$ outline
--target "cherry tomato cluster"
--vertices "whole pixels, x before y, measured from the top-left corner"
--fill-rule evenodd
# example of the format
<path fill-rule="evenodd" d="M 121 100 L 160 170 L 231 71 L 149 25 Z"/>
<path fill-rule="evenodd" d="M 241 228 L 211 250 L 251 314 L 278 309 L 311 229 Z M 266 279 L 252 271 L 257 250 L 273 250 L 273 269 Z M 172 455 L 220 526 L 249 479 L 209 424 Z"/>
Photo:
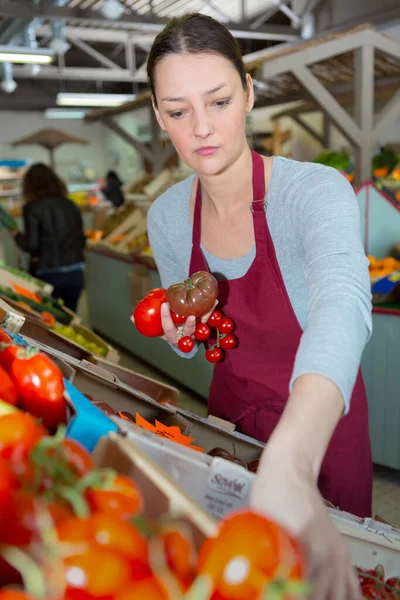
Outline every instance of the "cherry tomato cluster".
<path fill-rule="evenodd" d="M 358 567 L 356 569 L 363 597 L 367 599 L 394 600 L 400 600 L 400 576 L 386 579 L 384 569 L 382 565 L 378 565 L 375 569 L 365 570 Z"/>
<path fill-rule="evenodd" d="M 237 345 L 237 337 L 232 333 L 235 327 L 233 320 L 228 317 L 224 316 L 222 312 L 218 310 L 214 310 L 206 323 L 198 322 L 194 334 L 195 340 L 205 342 L 209 339 L 212 333 L 212 328 L 216 328 L 216 342 L 213 346 L 208 346 L 206 350 L 205 356 L 208 362 L 217 363 L 223 359 L 225 351 L 234 349 Z M 187 353 L 193 350 L 195 342 L 193 338 L 189 336 L 183 336 L 178 343 L 178 347 L 182 352 Z M 174 315 L 172 318 L 175 324 L 179 324 L 174 319 L 180 315 Z"/>

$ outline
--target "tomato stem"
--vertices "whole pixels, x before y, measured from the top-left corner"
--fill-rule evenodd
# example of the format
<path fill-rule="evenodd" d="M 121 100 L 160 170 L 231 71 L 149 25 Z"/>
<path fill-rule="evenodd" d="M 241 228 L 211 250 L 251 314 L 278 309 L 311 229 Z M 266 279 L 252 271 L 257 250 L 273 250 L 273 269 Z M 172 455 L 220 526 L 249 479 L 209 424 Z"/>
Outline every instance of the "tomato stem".
<path fill-rule="evenodd" d="M 213 593 L 214 589 L 214 585 L 213 581 L 211 577 L 207 575 L 199 575 L 194 581 L 189 589 L 184 596 L 184 600 L 209 600 Z"/>
<path fill-rule="evenodd" d="M 149 538 L 148 545 L 149 550 L 148 554 L 150 567 L 154 575 L 159 583 L 167 593 L 169 598 L 176 600 L 182 600 L 184 598 L 175 576 L 170 569 L 167 562 L 165 554 L 165 547 L 163 539 L 159 535 L 155 535 Z"/>
<path fill-rule="evenodd" d="M 17 570 L 21 574 L 26 592 L 27 594 L 39 599 L 45 599 L 47 595 L 46 583 L 43 571 L 28 553 L 14 546 L 4 547 L 1 553 L 4 560 Z"/>
<path fill-rule="evenodd" d="M 56 488 L 58 496 L 64 499 L 71 505 L 76 516 L 83 518 L 87 517 L 90 513 L 88 505 L 84 497 L 78 490 L 71 487 L 65 486 L 60 486 Z"/>

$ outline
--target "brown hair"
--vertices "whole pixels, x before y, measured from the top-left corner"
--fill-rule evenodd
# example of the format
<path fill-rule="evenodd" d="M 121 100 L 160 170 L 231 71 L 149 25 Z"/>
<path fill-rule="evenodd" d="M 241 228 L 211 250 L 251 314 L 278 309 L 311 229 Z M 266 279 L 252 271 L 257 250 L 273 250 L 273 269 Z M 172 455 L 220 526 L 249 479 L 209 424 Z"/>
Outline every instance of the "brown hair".
<path fill-rule="evenodd" d="M 62 196 L 67 196 L 67 189 L 65 184 L 58 176 L 53 169 L 42 163 L 36 163 L 30 167 L 24 176 L 23 183 L 23 193 L 25 200 L 29 202 L 40 199 L 41 197 Z"/>
<path fill-rule="evenodd" d="M 223 24 L 204 14 L 193 12 L 171 19 L 164 29 L 158 34 L 153 43 L 147 60 L 147 72 L 149 84 L 156 103 L 155 88 L 155 70 L 158 63 L 168 55 L 179 54 L 210 54 L 219 55 L 229 60 L 239 74 L 244 91 L 247 89 L 246 72 L 238 42 Z"/>

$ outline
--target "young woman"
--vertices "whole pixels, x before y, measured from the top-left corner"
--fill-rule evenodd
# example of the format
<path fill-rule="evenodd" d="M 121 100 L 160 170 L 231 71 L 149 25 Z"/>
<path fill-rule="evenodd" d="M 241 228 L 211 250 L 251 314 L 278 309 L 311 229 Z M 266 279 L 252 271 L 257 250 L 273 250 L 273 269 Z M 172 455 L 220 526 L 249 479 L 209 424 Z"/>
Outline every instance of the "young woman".
<path fill-rule="evenodd" d="M 84 258 L 83 253 L 85 242 L 82 220 L 79 208 L 67 197 L 67 190 L 65 185 L 52 169 L 44 164 L 37 163 L 30 167 L 24 176 L 23 185 L 23 192 L 25 203 L 23 210 L 24 228 L 24 234 L 18 232 L 14 234 L 17 245 L 24 251 L 31 255 L 30 266 L 30 272 L 37 277 L 53 285 L 54 289 L 53 295 L 57 298 L 61 298 L 67 307 L 75 312 L 84 283 Z"/>
<path fill-rule="evenodd" d="M 154 41 L 147 65 L 155 113 L 161 128 L 166 131 L 182 160 L 195 170 L 196 175 L 167 190 L 151 207 L 148 217 L 150 243 L 165 288 L 199 270 L 210 270 L 219 280 L 219 301 L 224 313 L 235 321 L 239 347 L 228 353 L 225 361 L 216 365 L 209 398 L 209 412 L 235 423 L 237 429 L 266 443 L 252 497 L 252 505 L 281 521 L 303 539 L 308 555 L 314 598 L 352 599 L 360 597 L 342 540 L 330 522 L 321 495 L 343 509 L 365 517 L 371 514 L 372 470 L 365 389 L 359 368 L 362 351 L 371 333 L 371 301 L 367 262 L 361 242 L 358 203 L 350 185 L 338 171 L 318 165 L 297 162 L 278 157 L 264 158 L 250 150 L 245 135 L 246 118 L 254 103 L 253 81 L 245 71 L 237 43 L 223 25 L 204 15 L 192 14 L 173 19 Z M 177 328 L 170 318 L 167 304 L 163 306 L 163 323 L 166 340 L 175 347 L 180 336 L 194 333 L 195 317 L 189 317 L 182 328 Z"/>

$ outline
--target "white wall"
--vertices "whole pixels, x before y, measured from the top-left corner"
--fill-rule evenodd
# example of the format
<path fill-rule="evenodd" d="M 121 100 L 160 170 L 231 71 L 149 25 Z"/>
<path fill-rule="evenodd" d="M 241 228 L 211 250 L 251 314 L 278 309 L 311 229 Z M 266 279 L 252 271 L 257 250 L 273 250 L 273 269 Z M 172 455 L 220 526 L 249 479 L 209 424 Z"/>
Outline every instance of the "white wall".
<path fill-rule="evenodd" d="M 78 168 L 80 163 L 84 161 L 86 165 L 94 168 L 98 177 L 103 176 L 107 165 L 107 158 L 105 150 L 106 135 L 103 125 L 97 124 L 88 125 L 78 120 L 50 120 L 45 118 L 43 113 L 38 112 L 12 111 L 0 111 L 0 159 L 12 158 L 31 159 L 35 161 L 49 162 L 49 155 L 47 150 L 38 145 L 19 146 L 14 148 L 10 145 L 11 141 L 24 137 L 41 129 L 60 129 L 74 136 L 85 138 L 89 141 L 89 145 L 64 145 L 55 151 L 56 169 L 62 177 L 68 180 L 68 175 L 71 169 Z"/>
<path fill-rule="evenodd" d="M 106 127 L 105 136 L 105 157 L 107 164 L 107 168 L 112 168 L 116 170 L 124 182 L 129 182 L 142 168 L 142 160 L 140 154 L 129 144 L 119 136 Z M 137 132 L 138 124 L 149 122 L 148 110 L 144 108 L 128 113 L 126 113 L 114 118 L 118 125 L 130 134 L 136 138 Z"/>

